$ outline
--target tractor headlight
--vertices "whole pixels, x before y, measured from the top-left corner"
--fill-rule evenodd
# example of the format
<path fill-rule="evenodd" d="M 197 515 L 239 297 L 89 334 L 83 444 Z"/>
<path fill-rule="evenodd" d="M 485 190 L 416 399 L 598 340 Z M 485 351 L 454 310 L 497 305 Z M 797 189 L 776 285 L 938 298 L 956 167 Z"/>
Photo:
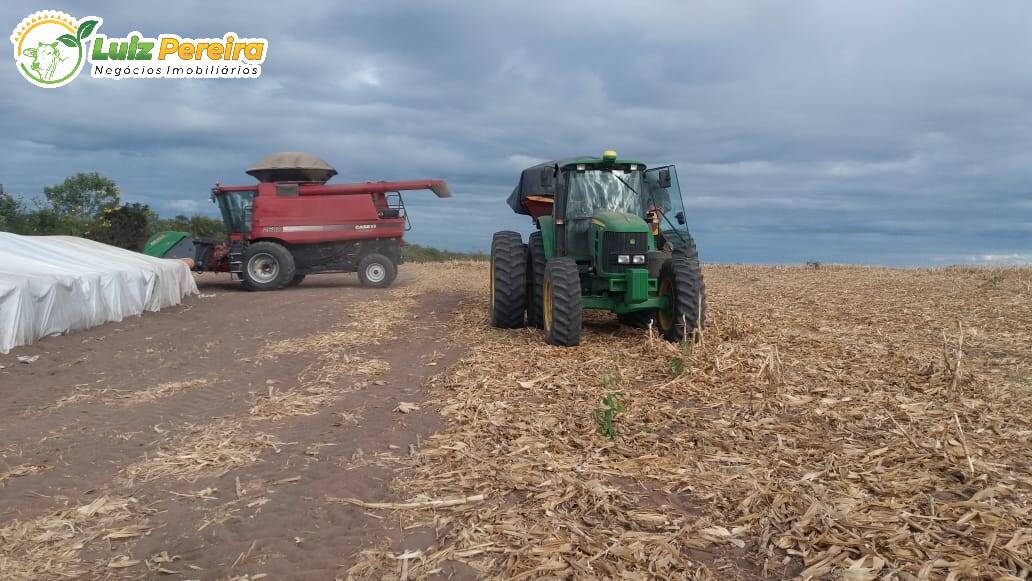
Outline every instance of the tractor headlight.
<path fill-rule="evenodd" d="M 632 260 L 633 264 L 645 264 L 646 262 L 646 256 L 644 255 L 633 255 Z"/>
<path fill-rule="evenodd" d="M 617 258 L 617 263 L 620 264 L 630 264 L 631 260 L 631 259 L 630 255 L 618 255 Z"/>

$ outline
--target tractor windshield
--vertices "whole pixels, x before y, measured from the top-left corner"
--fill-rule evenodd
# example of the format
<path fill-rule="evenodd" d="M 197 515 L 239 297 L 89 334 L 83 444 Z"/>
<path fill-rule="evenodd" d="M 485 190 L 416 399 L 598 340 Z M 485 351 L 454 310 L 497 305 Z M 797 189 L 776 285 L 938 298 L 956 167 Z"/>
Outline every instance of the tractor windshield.
<path fill-rule="evenodd" d="M 642 201 L 637 192 L 644 192 L 642 172 L 638 171 L 611 170 L 589 170 L 585 171 L 572 171 L 567 174 L 568 187 L 566 217 L 572 220 L 591 218 L 596 212 L 607 211 L 622 212 L 642 216 L 644 212 Z"/>
<path fill-rule="evenodd" d="M 252 230 L 253 200 L 256 192 L 252 190 L 246 191 L 223 191 L 216 196 L 221 213 L 228 232 L 239 232 L 246 233 Z"/>

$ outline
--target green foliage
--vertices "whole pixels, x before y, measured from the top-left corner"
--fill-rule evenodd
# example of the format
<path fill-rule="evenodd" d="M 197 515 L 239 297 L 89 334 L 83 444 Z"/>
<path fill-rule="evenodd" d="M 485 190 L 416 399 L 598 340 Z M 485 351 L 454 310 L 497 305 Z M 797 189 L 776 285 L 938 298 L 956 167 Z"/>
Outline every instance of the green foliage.
<path fill-rule="evenodd" d="M 156 216 L 153 216 L 148 228 L 148 235 L 163 231 L 178 231 L 189 232 L 194 238 L 206 238 L 218 241 L 224 240 L 227 236 L 223 222 L 219 219 L 212 218 L 205 216 L 192 216 L 178 215 L 172 218 L 160 219 Z"/>
<path fill-rule="evenodd" d="M 26 214 L 22 234 L 35 235 L 61 235 L 82 236 L 88 228 L 90 221 L 77 219 L 57 212 L 52 208 L 44 206 Z"/>
<path fill-rule="evenodd" d="M 25 226 L 25 210 L 23 201 L 20 199 L 5 193 L 0 193 L 0 231 L 5 231 L 17 233 L 23 233 Z"/>
<path fill-rule="evenodd" d="M 597 426 L 601 435 L 606 438 L 611 440 L 615 438 L 617 432 L 616 430 L 615 421 L 617 414 L 624 412 L 625 408 L 619 398 L 623 395 L 619 392 L 608 392 L 602 400 L 602 407 L 594 409 L 591 415 Z M 608 389 L 616 385 L 617 381 L 615 377 L 610 374 L 606 374 L 603 378 L 603 386 Z"/>
<path fill-rule="evenodd" d="M 604 437 L 611 440 L 615 438 L 616 434 L 615 418 L 617 414 L 626 410 L 623 405 L 619 400 L 621 392 L 610 392 L 602 399 L 603 407 L 593 410 L 592 417 L 598 426 L 600 434 Z"/>
<path fill-rule="evenodd" d="M 696 343 L 692 336 L 686 333 L 680 344 L 680 354 L 672 358 L 669 363 L 670 371 L 673 376 L 677 377 L 682 375 L 688 371 L 694 352 Z"/>
<path fill-rule="evenodd" d="M 437 262 L 457 260 L 471 260 L 482 261 L 487 260 L 487 256 L 480 253 L 464 253 L 447 251 L 421 245 L 406 243 L 402 248 L 402 253 L 403 259 L 407 262 Z"/>
<path fill-rule="evenodd" d="M 136 251 L 141 251 L 148 236 L 148 230 L 153 214 L 148 206 L 136 203 L 105 209 L 92 223 L 85 235 L 89 238 L 107 244 Z"/>
<path fill-rule="evenodd" d="M 83 220 L 87 220 L 97 216 L 106 209 L 117 207 L 120 202 L 119 188 L 115 182 L 95 172 L 88 173 L 78 173 L 68 178 L 58 185 L 44 187 L 44 195 L 52 210 L 60 215 Z"/>
<path fill-rule="evenodd" d="M 683 375 L 687 368 L 687 367 L 683 358 L 681 357 L 675 357 L 670 360 L 670 371 L 672 375 L 677 376 Z"/>

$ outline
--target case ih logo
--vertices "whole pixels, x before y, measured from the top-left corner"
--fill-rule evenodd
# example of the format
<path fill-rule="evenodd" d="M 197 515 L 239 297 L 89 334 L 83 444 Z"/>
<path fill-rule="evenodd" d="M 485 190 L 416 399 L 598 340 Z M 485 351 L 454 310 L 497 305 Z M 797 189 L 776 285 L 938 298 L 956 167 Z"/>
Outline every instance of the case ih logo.
<path fill-rule="evenodd" d="M 84 66 L 88 65 L 93 78 L 121 79 L 126 78 L 258 78 L 267 53 L 268 41 L 263 38 L 241 38 L 231 31 L 218 38 L 184 38 L 174 34 L 162 34 L 156 38 L 146 37 L 135 31 L 122 38 L 111 38 L 96 32 L 103 22 L 102 18 L 94 16 L 77 19 L 61 11 L 41 11 L 24 18 L 11 34 L 15 63 L 23 77 L 37 86 L 51 88 L 62 86 L 76 78 Z"/>

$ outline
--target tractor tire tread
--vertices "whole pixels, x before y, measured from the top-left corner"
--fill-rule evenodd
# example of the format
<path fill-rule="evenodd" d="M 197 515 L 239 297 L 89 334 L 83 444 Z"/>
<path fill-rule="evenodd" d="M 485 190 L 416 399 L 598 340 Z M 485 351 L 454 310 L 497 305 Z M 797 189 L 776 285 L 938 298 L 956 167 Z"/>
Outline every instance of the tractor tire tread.
<path fill-rule="evenodd" d="M 540 329 L 544 327 L 543 310 L 544 274 L 547 262 L 542 234 L 539 230 L 530 234 L 528 241 L 528 277 L 527 286 L 528 290 L 527 301 L 527 324 Z"/>
<path fill-rule="evenodd" d="M 491 258 L 494 276 L 491 315 L 491 325 L 500 328 L 518 328 L 524 326 L 524 317 L 526 309 L 526 249 L 518 232 L 510 231 L 502 231 L 494 234 L 491 247 Z"/>
<path fill-rule="evenodd" d="M 675 303 L 674 325 L 664 333 L 666 339 L 675 342 L 684 340 L 686 332 L 695 340 L 696 329 L 704 328 L 707 308 L 705 286 L 698 253 L 694 243 L 689 234 L 685 247 L 676 249 L 669 260 L 664 264 L 662 276 L 672 277 Z"/>
<path fill-rule="evenodd" d="M 545 332 L 545 340 L 550 344 L 560 346 L 575 346 L 581 343 L 583 315 L 582 291 L 579 270 L 575 261 L 569 258 L 561 257 L 547 261 L 544 277 L 549 283 L 551 290 L 551 304 L 552 308 L 551 325 Z"/>

